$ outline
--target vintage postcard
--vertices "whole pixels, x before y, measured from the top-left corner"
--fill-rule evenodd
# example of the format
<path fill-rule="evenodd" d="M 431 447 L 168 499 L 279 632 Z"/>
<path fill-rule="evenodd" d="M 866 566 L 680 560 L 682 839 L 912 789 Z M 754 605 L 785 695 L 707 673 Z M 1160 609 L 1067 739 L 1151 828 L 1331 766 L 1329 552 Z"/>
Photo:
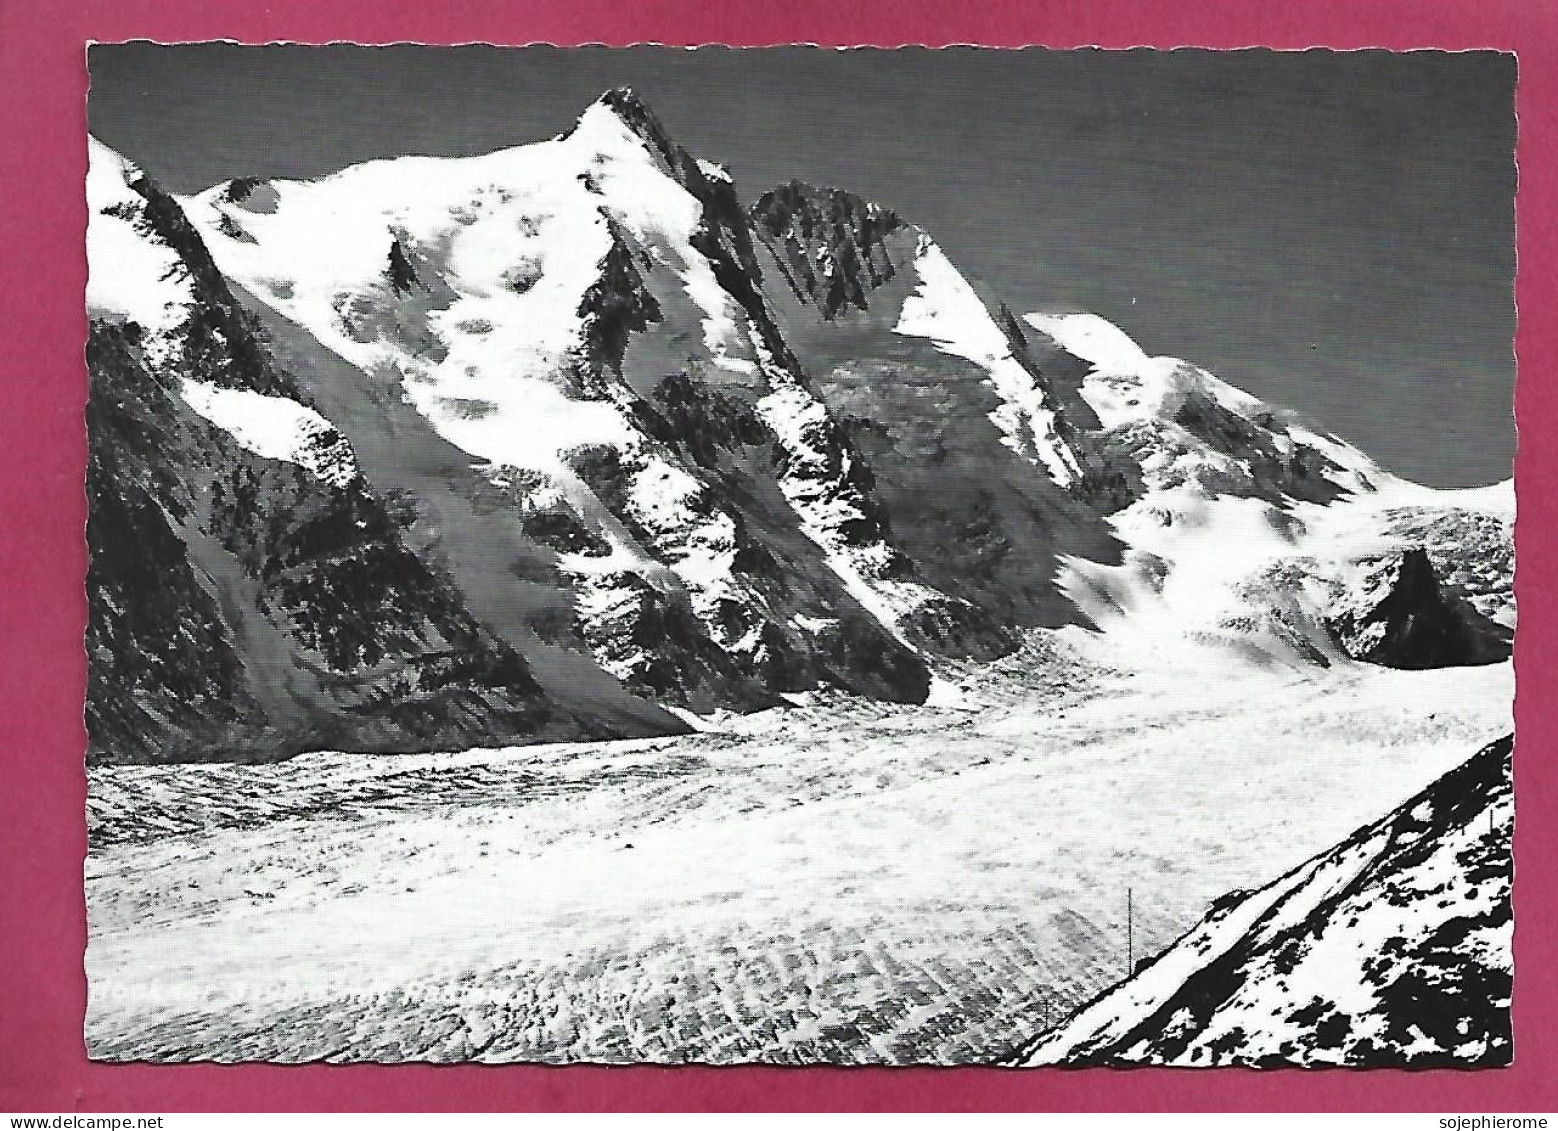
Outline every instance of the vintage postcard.
<path fill-rule="evenodd" d="M 90 48 L 89 282 L 87 1051 L 96 1060 L 864 1065 L 1493 1067 L 1511 1063 L 1515 59 L 1495 53 L 254 46 L 134 42 Z"/>

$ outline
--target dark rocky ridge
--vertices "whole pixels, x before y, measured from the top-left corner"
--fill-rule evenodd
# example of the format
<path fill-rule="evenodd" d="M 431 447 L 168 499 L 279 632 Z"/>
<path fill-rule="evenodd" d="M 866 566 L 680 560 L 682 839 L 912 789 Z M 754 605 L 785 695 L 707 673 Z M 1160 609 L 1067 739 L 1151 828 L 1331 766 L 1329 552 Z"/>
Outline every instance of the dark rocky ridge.
<path fill-rule="evenodd" d="M 611 247 L 601 263 L 599 279 L 586 290 L 578 310 L 583 322 L 583 341 L 576 357 L 570 361 L 571 375 L 578 395 L 593 399 L 605 398 L 612 379 L 620 381 L 624 355 L 631 333 L 641 332 L 662 319 L 660 307 L 645 286 L 641 268 L 649 269 L 650 264 L 639 261 L 629 243 L 630 237 L 607 218 L 613 235 Z"/>
<path fill-rule="evenodd" d="M 1380 819 L 1258 892 L 1232 892 L 1215 903 L 1205 920 L 1160 954 L 1138 965 L 1136 979 L 1186 955 L 1206 956 L 1182 982 L 1141 1009 L 1126 1002 L 1132 979 L 1103 993 L 1017 1058 L 1016 1063 L 1058 1063 L 1073 1067 L 1151 1065 L 1283 1067 L 1296 1064 L 1408 1068 L 1462 1068 L 1506 1065 L 1512 1061 L 1510 927 L 1512 870 L 1512 739 L 1505 736 Z M 1304 961 L 1320 947 L 1359 963 L 1360 991 L 1372 1003 L 1360 1009 L 1354 991 L 1339 1001 L 1292 986 L 1324 985 L 1305 977 Z M 1379 942 L 1356 934 L 1372 908 L 1395 915 L 1398 933 Z M 1258 902 L 1265 910 L 1237 938 L 1219 939 L 1218 928 Z M 1269 1012 L 1280 1000 L 1284 1013 Z"/>
<path fill-rule="evenodd" d="M 250 317 L 237 302 L 178 205 L 142 176 L 130 186 L 146 203 L 128 222 L 177 253 L 196 299 L 175 331 L 171 360 L 154 369 L 143 352 L 144 329 L 136 324 L 94 320 L 88 345 L 89 510 L 88 757 L 94 761 L 163 761 L 281 757 L 313 747 L 374 750 L 438 749 L 590 731 L 548 705 L 520 656 L 473 621 L 456 592 L 404 545 L 397 523 L 360 475 L 336 486 L 296 466 L 255 456 L 190 411 L 170 388 L 184 377 L 308 403 L 289 375 L 274 365 Z"/>
<path fill-rule="evenodd" d="M 590 343 L 576 368 L 593 375 L 598 396 L 611 386 L 645 432 L 711 488 L 711 506 L 732 518 L 739 533 L 738 578 L 753 594 L 743 611 L 730 610 L 728 638 L 757 630 L 761 645 L 736 665 L 767 692 L 805 690 L 822 682 L 889 699 L 919 701 L 929 690 L 929 673 L 923 661 L 903 646 L 843 590 L 809 541 L 798 534 L 794 512 L 775 489 L 774 477 L 820 474 L 813 491 L 843 501 L 859 516 L 839 530 L 847 544 L 896 546 L 892 527 L 877 497 L 869 464 L 854 447 L 850 435 L 826 414 L 806 433 L 806 453 L 789 452 L 753 410 L 767 382 L 744 384 L 694 358 L 668 373 L 669 350 L 657 348 L 656 336 L 673 334 L 697 314 L 681 309 L 680 285 L 614 223 L 613 246 L 582 308 Z M 703 213 L 691 241 L 784 378 L 810 390 L 810 379 L 771 317 L 749 217 L 728 178 L 709 175 L 695 157 L 671 140 L 653 114 L 630 89 L 610 91 L 600 99 L 646 144 L 660 168 L 697 200 Z M 916 576 L 913 560 L 893 550 L 884 575 L 904 579 Z M 795 612 L 828 621 L 832 626 L 816 634 L 797 628 Z M 618 519 L 634 525 L 616 490 L 603 497 Z"/>
<path fill-rule="evenodd" d="M 761 236 L 773 250 L 786 283 L 799 298 L 815 306 L 825 321 L 834 319 L 851 307 L 862 311 L 870 309 L 869 293 L 896 276 L 897 269 L 884 239 L 907 225 L 893 212 L 836 188 L 817 188 L 796 179 L 761 195 L 749 213 Z"/>

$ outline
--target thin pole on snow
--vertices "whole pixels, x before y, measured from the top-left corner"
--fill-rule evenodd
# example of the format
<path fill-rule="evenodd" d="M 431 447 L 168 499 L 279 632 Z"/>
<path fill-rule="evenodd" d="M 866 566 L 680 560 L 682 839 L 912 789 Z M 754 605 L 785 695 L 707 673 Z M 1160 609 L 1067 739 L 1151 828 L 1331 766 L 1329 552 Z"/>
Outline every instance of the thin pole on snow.
<path fill-rule="evenodd" d="M 1128 886 L 1127 891 L 1127 935 L 1128 957 L 1126 976 L 1129 977 L 1134 971 L 1133 918 L 1133 890 Z"/>

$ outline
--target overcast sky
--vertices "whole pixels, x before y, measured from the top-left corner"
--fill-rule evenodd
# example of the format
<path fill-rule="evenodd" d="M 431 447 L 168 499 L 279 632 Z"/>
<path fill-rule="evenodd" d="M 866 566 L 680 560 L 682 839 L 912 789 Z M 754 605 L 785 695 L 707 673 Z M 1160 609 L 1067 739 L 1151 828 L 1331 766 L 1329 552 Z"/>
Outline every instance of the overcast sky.
<path fill-rule="evenodd" d="M 235 175 L 315 176 L 367 158 L 413 153 L 472 154 L 557 134 L 605 87 L 633 84 L 683 146 L 729 165 L 746 200 L 790 177 L 844 187 L 890 206 L 931 231 L 963 270 L 1016 309 L 1089 308 L 1120 324 L 1148 350 L 1190 358 L 1262 397 L 1302 409 L 1400 473 L 1439 485 L 1483 484 L 1508 475 L 1513 448 L 1513 57 L 1484 53 L 922 51 L 268 47 L 127 45 L 92 48 L 91 130 L 174 191 L 187 192 Z"/>

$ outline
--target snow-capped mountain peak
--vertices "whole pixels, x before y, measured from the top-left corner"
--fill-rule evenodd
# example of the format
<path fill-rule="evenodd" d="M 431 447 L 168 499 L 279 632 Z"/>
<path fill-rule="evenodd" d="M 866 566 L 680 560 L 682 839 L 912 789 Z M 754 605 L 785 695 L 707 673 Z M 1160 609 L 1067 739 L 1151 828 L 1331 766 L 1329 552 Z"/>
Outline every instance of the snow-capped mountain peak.
<path fill-rule="evenodd" d="M 556 570 L 574 592 L 575 625 L 599 663 L 614 676 L 682 706 L 754 705 L 827 677 L 897 696 L 921 695 L 929 679 L 893 621 L 910 609 L 958 604 L 912 583 L 913 565 L 890 545 L 859 460 L 770 321 L 748 226 L 728 176 L 677 148 L 637 95 L 616 89 L 587 108 L 573 128 L 557 138 L 477 157 L 369 162 L 313 182 L 281 182 L 260 212 L 223 186 L 187 202 L 226 273 L 414 411 L 420 428 L 465 453 L 476 474 L 506 493 L 524 483 L 522 507 L 544 513 Z M 670 671 L 644 638 L 667 633 L 666 616 L 676 618 L 685 668 Z M 840 642 L 859 634 L 883 641 L 885 660 Z M 772 669 L 785 672 L 779 688 L 762 687 Z"/>
<path fill-rule="evenodd" d="M 1027 325 L 1088 366 L 1081 392 L 1106 430 L 1122 430 L 1148 423 L 1160 429 L 1171 426 L 1193 442 L 1202 458 L 1226 455 L 1238 461 L 1264 447 L 1266 453 L 1302 463 L 1307 456 L 1330 483 L 1347 492 L 1371 491 L 1387 477 L 1363 452 L 1307 426 L 1292 413 L 1266 403 L 1193 364 L 1175 357 L 1150 356 L 1124 330 L 1094 313 L 1025 314 Z"/>
<path fill-rule="evenodd" d="M 606 91 L 582 113 L 577 122 L 560 136 L 560 140 L 583 138 L 592 140 L 624 130 L 640 143 L 650 147 L 660 161 L 668 167 L 676 161 L 676 147 L 656 115 L 632 87 L 622 86 Z"/>
<path fill-rule="evenodd" d="M 93 163 L 92 310 L 156 330 L 139 349 L 191 367 L 169 388 L 251 455 L 293 463 L 329 486 L 391 484 L 416 501 L 416 531 L 512 647 L 587 652 L 596 675 L 676 708 L 754 707 L 825 682 L 892 698 L 922 698 L 939 657 L 1001 656 L 1034 627 L 1084 626 L 1110 635 L 1200 633 L 1248 615 L 1251 577 L 1299 553 L 1304 531 L 1328 524 L 1302 509 L 1370 495 L 1388 479 L 1359 452 L 1178 359 L 1148 356 L 1123 331 L 1092 315 L 1017 317 L 982 293 L 935 238 L 887 207 L 841 190 L 788 181 L 744 209 L 728 171 L 677 146 L 639 96 L 625 88 L 606 92 L 561 136 L 469 158 L 411 156 L 366 162 L 314 180 L 229 180 L 179 202 L 142 188 L 137 170 L 113 154 Z M 300 380 L 280 382 L 242 316 L 288 347 Z M 1309 662 L 1326 613 L 1310 600 L 1297 650 Z M 1508 601 L 1495 577 L 1477 598 L 1496 612 Z M 1345 588 L 1351 568 L 1319 571 Z M 1380 577 L 1397 571 L 1370 545 Z M 1378 620 L 1366 598 L 1353 619 Z"/>

